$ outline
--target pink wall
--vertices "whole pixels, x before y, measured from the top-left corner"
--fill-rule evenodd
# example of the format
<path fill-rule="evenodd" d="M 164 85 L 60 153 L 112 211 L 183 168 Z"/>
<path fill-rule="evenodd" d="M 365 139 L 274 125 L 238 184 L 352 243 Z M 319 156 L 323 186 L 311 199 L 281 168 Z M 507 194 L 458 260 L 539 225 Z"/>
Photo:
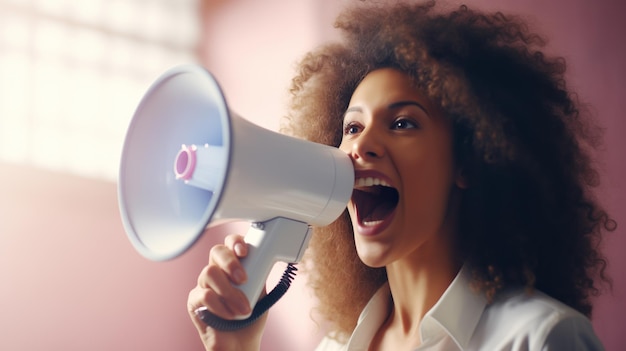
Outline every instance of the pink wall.
<path fill-rule="evenodd" d="M 120 223 L 115 184 L 19 166 L 0 163 L 0 350 L 202 350 L 201 345 L 186 314 L 185 305 L 187 295 L 206 259 L 207 248 L 228 232 L 246 230 L 244 225 L 232 225 L 204 238 L 185 255 L 170 262 L 154 263 L 140 257 L 127 240 Z M 626 339 L 623 328 L 626 323 L 626 261 L 622 252 L 626 245 L 625 191 L 623 181 L 626 177 L 625 146 L 626 125 L 620 113 L 626 110 L 626 45 L 621 37 L 626 28 L 620 15 L 626 11 L 626 4 L 616 1 L 561 0 L 548 2 L 537 0 L 475 0 L 467 2 L 488 8 L 507 9 L 530 15 L 551 39 L 550 45 L 569 60 L 572 83 L 584 99 L 590 103 L 607 129 L 603 195 L 609 209 L 622 226 L 606 240 L 605 251 L 611 261 L 610 272 L 615 280 L 614 293 L 598 300 L 594 325 L 608 350 L 620 350 Z M 275 128 L 284 110 L 285 92 L 294 63 L 305 51 L 335 34 L 328 29 L 341 4 L 351 1 L 238 0 L 213 2 L 204 27 L 203 60 L 218 76 L 233 107 L 246 117 L 269 128 Z M 292 291 L 272 310 L 263 344 L 263 350 L 311 350 L 322 333 L 309 316 L 311 299 L 304 287 L 305 277 L 298 277 Z"/>
<path fill-rule="evenodd" d="M 117 206 L 116 186 L 113 184 L 0 163 L 0 285 L 0 349 L 5 350 L 153 350 L 200 349 L 191 324 L 187 321 L 185 305 L 187 291 L 193 286 L 195 273 L 189 267 L 199 267 L 203 252 L 198 252 L 169 263 L 153 263 L 139 257 L 130 245 L 122 229 Z"/>

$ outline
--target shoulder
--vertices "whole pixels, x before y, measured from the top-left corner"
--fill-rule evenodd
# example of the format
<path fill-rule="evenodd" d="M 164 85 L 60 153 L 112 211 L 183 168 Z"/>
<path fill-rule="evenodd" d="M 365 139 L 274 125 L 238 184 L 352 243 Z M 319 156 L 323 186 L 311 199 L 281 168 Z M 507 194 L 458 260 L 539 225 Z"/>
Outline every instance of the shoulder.
<path fill-rule="evenodd" d="M 543 350 L 564 349 L 571 350 L 603 350 L 602 346 L 595 334 L 588 318 L 572 308 L 538 291 L 528 293 L 521 289 L 516 289 L 502 294 L 496 300 L 486 307 L 473 339 L 482 346 L 476 349 L 482 349 Z M 485 348 L 486 344 L 491 346 Z"/>
<path fill-rule="evenodd" d="M 582 314 L 561 302 L 539 291 L 535 291 L 529 292 L 523 289 L 514 289 L 503 293 L 499 296 L 487 307 L 487 311 L 492 314 L 507 316 L 508 315 L 514 316 L 523 321 L 537 321 L 542 320 L 546 323 L 550 323 L 557 320 L 570 317 L 574 318 L 579 317 L 586 318 Z"/>
<path fill-rule="evenodd" d="M 341 351 L 345 350 L 346 345 L 328 336 L 327 336 L 322 339 L 320 343 L 315 350 L 316 351 Z"/>

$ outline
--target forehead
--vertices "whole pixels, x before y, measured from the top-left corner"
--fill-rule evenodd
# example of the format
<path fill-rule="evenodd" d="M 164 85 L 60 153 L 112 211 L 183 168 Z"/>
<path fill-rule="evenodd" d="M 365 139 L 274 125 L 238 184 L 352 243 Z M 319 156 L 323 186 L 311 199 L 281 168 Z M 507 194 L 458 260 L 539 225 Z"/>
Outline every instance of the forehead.
<path fill-rule="evenodd" d="M 381 68 L 369 72 L 358 85 L 351 97 L 349 107 L 358 106 L 362 107 L 382 105 L 388 105 L 398 101 L 409 100 L 419 102 L 421 105 L 430 107 L 431 104 L 429 100 L 416 86 L 413 82 L 410 76 L 396 69 L 390 68 Z"/>
<path fill-rule="evenodd" d="M 363 79 L 361 83 L 374 80 L 379 81 L 386 81 L 392 84 L 405 86 L 408 88 L 412 87 L 411 80 L 410 76 L 402 71 L 398 69 L 392 68 L 377 68 L 367 73 Z"/>

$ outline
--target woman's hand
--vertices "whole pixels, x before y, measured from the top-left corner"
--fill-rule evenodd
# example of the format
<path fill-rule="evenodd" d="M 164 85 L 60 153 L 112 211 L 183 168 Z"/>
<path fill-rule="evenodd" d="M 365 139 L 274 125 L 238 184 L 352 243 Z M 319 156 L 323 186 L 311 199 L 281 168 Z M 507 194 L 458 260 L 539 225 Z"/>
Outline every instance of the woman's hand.
<path fill-rule="evenodd" d="M 187 305 L 189 314 L 200 335 L 206 350 L 259 350 L 262 333 L 267 319 L 267 314 L 259 318 L 255 323 L 248 327 L 237 331 L 218 331 L 207 326 L 196 313 L 197 309 L 205 307 L 208 311 L 222 318 L 231 320 L 237 317 L 246 316 L 251 312 L 251 308 L 243 292 L 232 285 L 245 283 L 247 279 L 246 273 L 239 259 L 247 256 L 247 245 L 241 235 L 230 235 L 225 238 L 224 244 L 215 246 L 210 250 L 209 263 L 201 272 L 198 278 L 197 286 L 190 292 Z"/>

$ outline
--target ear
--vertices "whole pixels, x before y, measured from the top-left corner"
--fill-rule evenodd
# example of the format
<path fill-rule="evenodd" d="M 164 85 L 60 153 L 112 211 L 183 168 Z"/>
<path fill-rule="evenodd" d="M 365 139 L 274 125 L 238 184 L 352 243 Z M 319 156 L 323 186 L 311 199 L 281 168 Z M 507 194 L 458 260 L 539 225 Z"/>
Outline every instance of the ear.
<path fill-rule="evenodd" d="M 456 172 L 455 183 L 458 188 L 463 189 L 467 189 L 468 187 L 467 174 L 466 176 L 465 168 L 461 167 L 459 167 Z"/>

